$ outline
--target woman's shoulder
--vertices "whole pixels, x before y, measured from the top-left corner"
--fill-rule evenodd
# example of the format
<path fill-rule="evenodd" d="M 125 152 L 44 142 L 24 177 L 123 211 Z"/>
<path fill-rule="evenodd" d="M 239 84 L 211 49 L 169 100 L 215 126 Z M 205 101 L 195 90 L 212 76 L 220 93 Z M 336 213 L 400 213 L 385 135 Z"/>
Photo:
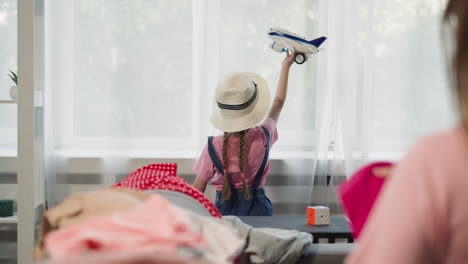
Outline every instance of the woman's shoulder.
<path fill-rule="evenodd" d="M 445 155 L 448 153 L 463 152 L 464 149 L 468 148 L 466 135 L 464 130 L 461 125 L 456 127 L 440 132 L 424 137 L 417 142 L 412 148 L 412 152 L 417 152 L 429 154 L 432 153 L 439 155 Z"/>
<path fill-rule="evenodd" d="M 463 167 L 468 157 L 468 146 L 467 137 L 462 126 L 459 126 L 454 128 L 433 134 L 420 139 L 410 150 L 404 159 L 408 162 L 415 165 L 418 164 L 421 166 L 447 172 L 457 168 Z"/>

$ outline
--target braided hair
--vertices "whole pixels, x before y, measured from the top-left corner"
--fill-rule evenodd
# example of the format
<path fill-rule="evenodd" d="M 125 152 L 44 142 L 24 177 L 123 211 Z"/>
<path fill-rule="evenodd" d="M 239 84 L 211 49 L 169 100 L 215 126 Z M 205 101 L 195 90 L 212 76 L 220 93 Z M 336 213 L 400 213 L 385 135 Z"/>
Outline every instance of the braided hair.
<path fill-rule="evenodd" d="M 245 142 L 245 130 L 240 132 L 240 136 L 239 153 L 239 167 L 242 179 L 242 185 L 243 195 L 245 199 L 249 199 L 249 196 L 247 184 L 244 172 L 245 158 L 244 160 Z"/>
<path fill-rule="evenodd" d="M 226 131 L 223 136 L 223 147 L 222 151 L 223 165 L 223 173 L 224 171 L 223 182 L 222 193 L 221 198 L 223 202 L 229 199 L 232 195 L 230 185 L 230 180 L 228 174 L 228 159 L 227 155 L 228 151 L 228 141 L 229 135 Z M 239 132 L 240 136 L 239 153 L 239 167 L 242 179 L 242 184 L 243 196 L 245 199 L 249 199 L 248 189 L 246 180 L 244 172 L 245 161 L 244 157 L 245 151 L 245 137 L 246 131 L 244 130 Z"/>
<path fill-rule="evenodd" d="M 229 136 L 227 132 L 224 132 L 223 139 L 223 151 L 222 155 L 223 161 L 223 169 L 224 171 L 222 193 L 222 202 L 229 199 L 231 197 L 231 193 L 230 182 L 228 174 L 228 161 L 227 157 L 228 147 L 228 140 Z"/>

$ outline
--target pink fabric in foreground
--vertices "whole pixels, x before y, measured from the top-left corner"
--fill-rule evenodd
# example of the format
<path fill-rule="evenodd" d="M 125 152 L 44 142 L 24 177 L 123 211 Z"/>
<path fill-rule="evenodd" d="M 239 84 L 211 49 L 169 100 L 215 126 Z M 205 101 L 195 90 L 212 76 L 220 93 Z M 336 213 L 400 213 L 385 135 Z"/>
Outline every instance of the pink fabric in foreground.
<path fill-rule="evenodd" d="M 350 220 L 354 238 L 358 238 L 376 199 L 385 180 L 385 179 L 376 177 L 373 173 L 373 169 L 377 167 L 390 166 L 394 164 L 387 162 L 377 162 L 364 167 L 358 171 L 347 181 L 343 183 L 337 188 L 345 211 Z"/>
<path fill-rule="evenodd" d="M 377 201 L 359 238 L 357 245 L 346 259 L 345 264 L 398 264 L 402 263 L 421 264 L 455 264 L 468 263 L 468 224 L 468 190 L 468 138 L 465 128 L 461 125 L 456 128 L 424 138 L 417 143 L 401 161 L 396 165 L 378 197 Z"/>
<path fill-rule="evenodd" d="M 62 260 L 85 252 L 130 250 L 142 247 L 152 246 L 156 249 L 168 252 L 175 252 L 178 246 L 187 246 L 193 248 L 203 246 L 205 242 L 201 234 L 196 233 L 191 230 L 185 214 L 172 206 L 169 202 L 158 195 L 153 195 L 140 205 L 127 211 L 119 212 L 103 217 L 98 217 L 88 220 L 51 232 L 45 239 L 45 246 L 50 255 L 53 260 Z"/>

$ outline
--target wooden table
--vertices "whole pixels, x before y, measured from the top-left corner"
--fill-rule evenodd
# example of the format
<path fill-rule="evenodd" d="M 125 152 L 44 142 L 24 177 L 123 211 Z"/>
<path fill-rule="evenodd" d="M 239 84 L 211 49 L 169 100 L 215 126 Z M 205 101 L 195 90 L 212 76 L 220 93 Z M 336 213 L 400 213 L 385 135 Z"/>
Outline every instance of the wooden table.
<path fill-rule="evenodd" d="M 244 216 L 238 217 L 245 223 L 254 227 L 265 227 L 295 230 L 312 234 L 314 238 L 314 243 L 318 243 L 318 239 L 324 238 L 328 239 L 329 243 L 335 243 L 335 239 L 344 238 L 348 240 L 348 243 L 353 243 L 353 239 L 352 232 L 348 222 L 344 217 L 338 216 L 330 216 L 330 225 L 320 226 L 311 225 L 307 224 L 307 217 L 304 215 L 281 215 L 279 216 Z"/>

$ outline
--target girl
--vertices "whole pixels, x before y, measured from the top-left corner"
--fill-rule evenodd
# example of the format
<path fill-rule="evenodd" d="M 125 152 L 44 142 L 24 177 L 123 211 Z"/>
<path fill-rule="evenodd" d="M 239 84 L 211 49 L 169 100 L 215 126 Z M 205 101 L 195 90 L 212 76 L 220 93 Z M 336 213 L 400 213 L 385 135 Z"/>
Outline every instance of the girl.
<path fill-rule="evenodd" d="M 294 60 L 294 54 L 288 53 L 283 61 L 276 96 L 270 109 L 270 96 L 266 81 L 258 75 L 251 73 L 231 73 L 220 80 L 216 88 L 213 113 L 210 120 L 217 129 L 224 131 L 224 135 L 208 138 L 208 143 L 201 154 L 194 168 L 197 175 L 194 186 L 204 193 L 208 180 L 216 189 L 216 205 L 223 215 L 236 215 L 243 216 L 247 215 L 266 216 L 272 216 L 272 207 L 263 187 L 270 165 L 268 159 L 269 150 L 276 141 L 278 137 L 276 126 L 279 116 L 286 98 L 289 70 Z M 261 125 L 257 126 L 266 116 L 268 111 L 268 116 Z"/>

